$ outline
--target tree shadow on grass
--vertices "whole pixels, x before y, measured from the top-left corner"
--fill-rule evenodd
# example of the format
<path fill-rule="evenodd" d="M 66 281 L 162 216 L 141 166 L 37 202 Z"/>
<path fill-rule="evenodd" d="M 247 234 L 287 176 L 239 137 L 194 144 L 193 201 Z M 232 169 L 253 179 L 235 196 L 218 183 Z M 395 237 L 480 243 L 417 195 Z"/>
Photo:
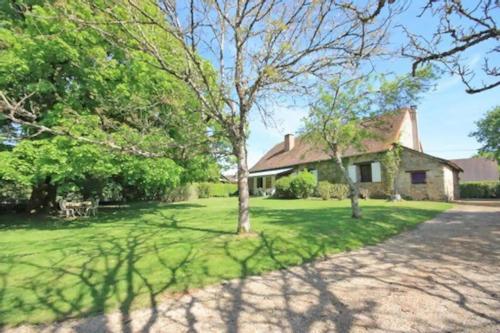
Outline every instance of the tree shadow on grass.
<path fill-rule="evenodd" d="M 424 247 L 416 237 L 384 247 L 367 247 L 364 256 L 390 268 L 380 271 L 367 271 L 368 264 L 358 257 L 324 263 L 317 261 L 289 270 L 284 268 L 324 257 L 334 251 L 344 251 L 364 245 L 374 244 L 400 231 L 414 228 L 417 220 L 423 220 L 433 215 L 435 211 L 415 209 L 398 209 L 374 207 L 365 208 L 365 219 L 358 221 L 351 220 L 348 208 L 288 209 L 269 209 L 254 206 L 252 215 L 267 222 L 258 236 L 249 238 L 228 237 L 228 231 L 185 226 L 177 220 L 175 212 L 161 216 L 161 221 L 150 226 L 131 230 L 122 237 L 108 234 L 98 235 L 90 247 L 80 254 L 85 260 L 72 263 L 64 246 L 56 250 L 61 252 L 59 259 L 48 262 L 30 261 L 21 257 L 0 256 L 0 308 L 4 309 L 8 278 L 17 267 L 31 267 L 35 272 L 21 287 L 29 293 L 10 296 L 9 309 L 0 312 L 0 326 L 3 318 L 11 318 L 16 313 L 31 317 L 47 311 L 56 320 L 71 318 L 86 318 L 75 323 L 73 329 L 78 332 L 105 332 L 111 329 L 111 320 L 121 332 L 150 332 L 160 320 L 181 325 L 186 332 L 196 332 L 203 318 L 196 309 L 204 302 L 194 292 L 161 308 L 160 296 L 166 292 L 186 290 L 200 285 L 200 272 L 211 281 L 218 281 L 228 278 L 227 271 L 214 270 L 205 254 L 208 246 L 221 248 L 219 262 L 236 265 L 238 273 L 231 276 L 240 278 L 223 284 L 218 290 L 213 311 L 216 320 L 221 320 L 221 331 L 238 332 L 241 326 L 249 324 L 243 312 L 257 313 L 253 325 L 266 325 L 275 330 L 311 331 L 318 322 L 340 332 L 347 332 L 352 328 L 360 314 L 372 320 L 379 301 L 367 300 L 357 307 L 348 304 L 331 289 L 333 284 L 355 278 L 371 280 L 391 288 L 414 290 L 459 306 L 466 311 L 494 323 L 495 319 L 489 312 L 482 309 L 460 287 L 465 285 L 491 297 L 496 293 L 490 286 L 476 282 L 457 272 L 451 272 L 446 268 L 440 271 L 432 271 L 418 263 L 423 260 L 439 260 L 446 264 L 457 262 L 476 264 L 491 262 L 498 253 L 498 246 L 488 241 L 481 243 L 474 233 L 474 224 L 463 228 L 458 236 L 464 237 L 464 230 L 469 240 L 458 238 L 451 247 L 442 247 L 441 231 L 448 226 L 442 224 L 426 225 L 436 237 L 434 241 L 427 239 Z M 196 232 L 196 237 L 187 239 L 174 237 L 151 243 L 154 234 L 165 231 Z M 254 280 L 245 278 L 279 268 L 266 279 L 273 285 L 263 291 L 254 287 Z M 496 217 L 490 213 L 476 213 L 468 218 L 493 221 Z M 134 319 L 132 310 L 138 306 L 148 308 L 140 320 Z M 413 282 L 393 279 L 399 274 L 401 265 L 407 270 L 406 277 Z M 277 298 L 282 305 L 273 312 L 268 298 Z M 112 309 L 119 309 L 114 318 L 98 314 Z M 446 277 L 454 273 L 455 280 L 452 284 Z M 146 259 L 155 263 L 153 267 L 142 262 Z M 167 250 L 176 248 L 175 258 Z M 436 281 L 429 283 L 428 275 L 433 275 Z M 173 314 L 183 311 L 182 319 Z M 24 298 L 31 293 L 32 299 Z"/>
<path fill-rule="evenodd" d="M 104 224 L 128 221 L 132 223 L 141 222 L 141 218 L 146 214 L 151 214 L 160 211 L 166 211 L 171 212 L 202 208 L 206 205 L 195 203 L 177 203 L 141 202 L 122 207 L 116 208 L 117 207 L 109 208 L 105 206 L 100 207 L 97 216 L 93 217 L 80 217 L 73 219 L 65 219 L 60 217 L 52 216 L 21 214 L 0 214 L 0 230 L 22 229 L 47 230 L 76 229 L 87 228 L 97 224 Z"/>

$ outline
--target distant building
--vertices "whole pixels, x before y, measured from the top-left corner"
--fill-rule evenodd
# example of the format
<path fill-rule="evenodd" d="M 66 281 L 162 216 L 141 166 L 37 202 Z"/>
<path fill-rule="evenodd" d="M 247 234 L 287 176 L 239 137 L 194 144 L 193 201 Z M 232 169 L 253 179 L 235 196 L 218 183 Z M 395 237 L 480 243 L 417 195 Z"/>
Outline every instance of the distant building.
<path fill-rule="evenodd" d="M 460 181 L 464 182 L 475 181 L 498 181 L 500 176 L 499 177 L 498 165 L 497 161 L 485 158 L 477 157 L 472 158 L 450 160 L 464 170 L 460 175 Z"/>

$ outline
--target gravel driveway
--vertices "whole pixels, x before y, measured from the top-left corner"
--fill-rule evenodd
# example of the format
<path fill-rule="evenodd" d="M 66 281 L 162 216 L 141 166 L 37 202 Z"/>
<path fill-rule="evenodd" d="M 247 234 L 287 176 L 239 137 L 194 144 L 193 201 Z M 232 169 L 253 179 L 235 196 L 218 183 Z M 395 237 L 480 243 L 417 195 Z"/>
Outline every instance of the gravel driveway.
<path fill-rule="evenodd" d="M 485 205 L 462 204 L 413 230 L 393 238 L 383 244 L 333 256 L 326 259 L 290 269 L 269 273 L 263 276 L 231 281 L 221 285 L 209 287 L 176 297 L 166 296 L 155 309 L 138 310 L 126 315 L 117 312 L 108 315 L 64 322 L 46 327 L 23 326 L 6 332 L 254 332 L 462 332 L 500 332 L 500 203 Z"/>

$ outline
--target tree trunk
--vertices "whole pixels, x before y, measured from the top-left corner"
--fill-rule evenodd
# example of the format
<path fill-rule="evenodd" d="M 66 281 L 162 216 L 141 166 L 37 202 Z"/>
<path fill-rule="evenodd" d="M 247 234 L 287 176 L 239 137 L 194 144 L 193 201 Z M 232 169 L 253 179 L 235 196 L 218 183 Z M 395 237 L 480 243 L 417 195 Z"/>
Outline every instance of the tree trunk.
<path fill-rule="evenodd" d="M 47 213 L 50 209 L 55 208 L 56 204 L 57 186 L 51 183 L 50 177 L 47 177 L 44 181 L 37 184 L 32 190 L 29 201 L 27 207 L 28 213 L 33 214 L 42 213 Z"/>
<path fill-rule="evenodd" d="M 238 167 L 238 182 L 239 204 L 239 208 L 238 225 L 237 232 L 242 233 L 249 232 L 251 227 L 250 223 L 249 210 L 249 196 L 248 177 L 249 173 L 247 161 L 247 154 L 245 140 L 240 140 L 237 147 L 236 151 Z"/>
<path fill-rule="evenodd" d="M 342 159 L 339 153 L 335 153 L 335 157 L 334 160 L 337 165 L 341 171 L 349 187 L 350 191 L 351 206 L 352 212 L 352 217 L 358 219 L 362 217 L 362 213 L 359 204 L 359 190 L 356 184 L 349 176 L 347 171 L 342 163 Z"/>

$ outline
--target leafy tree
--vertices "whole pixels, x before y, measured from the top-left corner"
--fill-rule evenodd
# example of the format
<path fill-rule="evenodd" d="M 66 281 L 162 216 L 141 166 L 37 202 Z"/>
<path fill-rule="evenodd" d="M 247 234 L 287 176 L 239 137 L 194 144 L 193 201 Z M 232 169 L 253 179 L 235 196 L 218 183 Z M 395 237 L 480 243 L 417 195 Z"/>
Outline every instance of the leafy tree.
<path fill-rule="evenodd" d="M 3 172 L 3 179 L 33 185 L 31 207 L 45 208 L 54 200 L 57 187 L 70 180 L 83 186 L 91 180 L 102 180 L 109 176 L 117 177 L 128 186 L 141 186 L 149 195 L 157 191 L 156 187 L 207 177 L 206 169 L 213 170 L 214 159 L 210 153 L 210 144 L 207 129 L 210 123 L 198 111 L 199 101 L 185 83 L 168 74 L 150 66 L 151 57 L 141 52 L 124 53 L 92 29 L 79 28 L 71 21 L 54 19 L 58 12 L 48 1 L 1 2 L 0 21 L 0 91 L 3 97 L 4 109 L 0 117 L 0 134 L 6 161 L 20 168 L 17 178 L 13 173 Z M 21 113 L 15 113 L 7 107 L 12 100 L 20 100 L 29 96 Z M 58 1 L 56 5 L 83 11 L 77 4 Z M 162 46 L 169 52 L 175 53 L 175 43 L 163 41 Z M 149 162 L 140 156 L 158 158 Z M 66 139 L 53 137 L 62 133 Z M 163 175 L 154 175 L 155 171 L 162 171 Z M 123 175 L 124 166 L 130 171 Z M 131 156 L 117 156 L 124 152 Z"/>
<path fill-rule="evenodd" d="M 246 145 L 249 131 L 249 115 L 252 110 L 259 111 L 266 117 L 265 101 L 277 95 L 304 90 L 312 84 L 315 78 L 343 71 L 354 64 L 379 54 L 387 26 L 394 11 L 386 10 L 386 0 L 365 4 L 358 4 L 353 1 L 338 3 L 334 1 L 267 1 L 261 0 L 241 1 L 227 0 L 207 1 L 201 0 L 177 2 L 173 1 L 147 2 L 114 0 L 97 2 L 88 0 L 84 2 L 92 15 L 76 15 L 67 10 L 66 16 L 82 27 L 92 26 L 97 31 L 109 38 L 124 52 L 135 52 L 140 49 L 147 57 L 153 57 L 152 66 L 185 82 L 199 99 L 203 114 L 215 121 L 231 146 L 231 153 L 235 156 L 238 170 L 239 205 L 238 232 L 250 231 L 247 149 Z M 175 56 L 160 47 L 165 40 L 177 42 L 180 47 Z M 158 36 L 146 36 L 144 31 L 158 31 Z M 213 67 L 213 71 L 206 70 Z"/>
<path fill-rule="evenodd" d="M 363 150 L 363 140 L 368 139 L 378 139 L 371 129 L 375 127 L 383 128 L 384 123 L 374 117 L 396 111 L 405 105 L 412 104 L 417 100 L 420 94 L 429 88 L 429 81 L 435 78 L 431 68 L 425 68 L 418 73 L 417 80 L 408 75 L 397 77 L 392 80 L 382 76 L 373 78 L 363 76 L 343 81 L 341 76 L 331 81 L 329 87 L 321 89 L 319 100 L 310 107 L 308 116 L 304 120 L 303 133 L 305 138 L 317 145 L 319 144 L 330 156 L 340 171 L 344 180 L 349 185 L 352 211 L 353 218 L 361 218 L 362 214 L 359 205 L 359 190 L 357 185 L 348 175 L 343 156 L 346 150 L 351 147 Z"/>
<path fill-rule="evenodd" d="M 479 142 L 483 144 L 479 151 L 482 156 L 491 157 L 495 158 L 500 164 L 500 106 L 495 106 L 486 113 L 485 117 L 480 120 L 476 122 L 477 130 L 469 135 L 476 138 Z"/>
<path fill-rule="evenodd" d="M 398 194 L 397 177 L 401 161 L 401 156 L 402 148 L 397 144 L 395 144 L 392 149 L 384 153 L 381 159 L 382 164 L 385 172 L 386 182 L 385 184 L 386 188 L 386 192 L 390 194 L 391 200 L 395 200 Z"/>

